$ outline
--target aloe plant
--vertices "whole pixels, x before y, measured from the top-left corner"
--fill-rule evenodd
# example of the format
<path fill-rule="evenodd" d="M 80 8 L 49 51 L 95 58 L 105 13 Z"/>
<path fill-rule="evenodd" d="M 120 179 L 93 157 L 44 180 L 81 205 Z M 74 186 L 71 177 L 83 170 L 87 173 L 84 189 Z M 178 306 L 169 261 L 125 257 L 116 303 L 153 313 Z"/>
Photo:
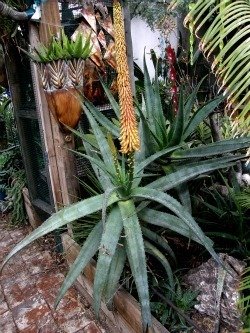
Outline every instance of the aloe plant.
<path fill-rule="evenodd" d="M 80 33 L 78 33 L 75 40 L 70 40 L 64 32 L 64 30 L 61 30 L 59 39 L 58 37 L 53 36 L 51 41 L 48 46 L 41 44 L 34 48 L 31 52 L 27 52 L 23 50 L 34 62 L 41 63 L 46 63 L 59 60 L 59 59 L 66 60 L 70 60 L 75 58 L 84 60 L 90 56 L 92 48 L 90 36 L 87 37 Z"/>
<path fill-rule="evenodd" d="M 169 262 L 169 256 L 165 256 L 156 246 L 160 244 L 162 249 L 168 249 L 166 241 L 162 240 L 150 229 L 151 224 L 169 229 L 181 234 L 203 245 L 218 262 L 219 259 L 213 249 L 211 240 L 207 238 L 187 210 L 175 199 L 165 192 L 203 173 L 232 165 L 242 155 L 219 157 L 214 156 L 227 151 L 233 151 L 247 146 L 250 139 L 243 138 L 231 141 L 226 141 L 217 148 L 209 145 L 204 153 L 200 148 L 183 149 L 178 145 L 164 149 L 146 158 L 143 154 L 144 149 L 127 157 L 119 153 L 115 147 L 111 134 L 106 138 L 99 124 L 104 122 L 116 138 L 119 134 L 118 128 L 90 103 L 85 102 L 84 109 L 90 123 L 94 137 L 74 131 L 78 135 L 82 137 L 86 152 L 85 156 L 90 162 L 103 190 L 102 194 L 96 195 L 69 206 L 54 214 L 46 221 L 29 235 L 12 250 L 3 263 L 2 268 L 12 256 L 36 239 L 73 221 L 98 211 L 102 211 L 102 219 L 96 224 L 83 245 L 78 257 L 67 275 L 57 298 L 56 305 L 93 256 L 98 253 L 93 295 L 94 299 L 94 308 L 97 315 L 99 311 L 102 297 L 108 304 L 113 297 L 127 257 L 136 284 L 139 300 L 141 304 L 143 328 L 144 332 L 151 324 L 151 319 L 147 276 L 146 251 L 154 254 L 165 268 L 170 282 L 172 278 Z M 140 186 L 142 180 L 148 174 L 142 175 L 146 167 L 161 157 L 166 156 L 181 161 L 178 170 L 148 183 L 146 186 Z M 160 204 L 161 210 L 147 207 L 149 202 L 156 202 Z M 111 98 L 115 112 L 119 112 L 119 107 L 115 100 Z M 197 158 L 198 163 L 189 161 Z M 106 89 L 110 97 L 110 92 Z M 169 210 L 166 214 L 165 209 Z M 143 130 L 141 126 L 141 135 Z"/>

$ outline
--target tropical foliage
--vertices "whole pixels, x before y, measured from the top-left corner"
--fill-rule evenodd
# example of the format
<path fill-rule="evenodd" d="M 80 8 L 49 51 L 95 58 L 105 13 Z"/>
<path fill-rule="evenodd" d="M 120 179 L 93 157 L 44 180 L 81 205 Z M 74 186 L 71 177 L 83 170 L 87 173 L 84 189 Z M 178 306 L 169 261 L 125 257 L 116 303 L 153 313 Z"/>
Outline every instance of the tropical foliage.
<path fill-rule="evenodd" d="M 193 46 L 194 34 L 200 38 L 199 46 L 206 58 L 212 63 L 211 67 L 218 80 L 218 84 L 227 96 L 228 104 L 228 108 L 232 108 L 234 117 L 239 117 L 245 120 L 247 130 L 242 134 L 247 134 L 250 126 L 249 107 L 249 99 L 250 95 L 249 86 L 249 73 L 248 69 L 249 59 L 249 43 L 248 36 L 250 24 L 249 14 L 250 12 L 250 5 L 248 0 L 235 0 L 237 1 L 225 0 L 218 1 L 214 0 L 199 0 L 189 4 L 189 12 L 185 19 L 185 23 L 189 28 L 191 36 L 191 49 Z M 178 0 L 173 0 L 172 6 L 178 5 Z"/>

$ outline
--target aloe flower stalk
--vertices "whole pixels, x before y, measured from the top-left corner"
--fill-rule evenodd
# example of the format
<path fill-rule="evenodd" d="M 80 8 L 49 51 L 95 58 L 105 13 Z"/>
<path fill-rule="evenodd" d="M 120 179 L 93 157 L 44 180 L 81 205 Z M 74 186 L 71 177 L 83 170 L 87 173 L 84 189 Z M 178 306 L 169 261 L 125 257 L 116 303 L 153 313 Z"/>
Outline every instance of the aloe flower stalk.
<path fill-rule="evenodd" d="M 166 49 L 166 56 L 169 66 L 169 78 L 171 86 L 171 93 L 173 106 L 174 114 L 177 114 L 178 112 L 178 95 L 177 80 L 177 76 L 175 66 L 176 62 L 176 58 L 174 49 L 169 45 L 168 45 Z"/>
<path fill-rule="evenodd" d="M 113 7 L 114 28 L 115 36 L 115 48 L 116 52 L 117 72 L 118 75 L 117 80 L 120 108 L 121 112 L 120 119 L 120 134 L 121 152 L 124 154 L 131 153 L 140 149 L 140 143 L 136 118 L 135 112 L 133 104 L 133 99 L 131 87 L 130 82 L 129 69 L 127 60 L 126 49 L 125 37 L 124 24 L 121 4 L 118 0 L 114 0 Z"/>

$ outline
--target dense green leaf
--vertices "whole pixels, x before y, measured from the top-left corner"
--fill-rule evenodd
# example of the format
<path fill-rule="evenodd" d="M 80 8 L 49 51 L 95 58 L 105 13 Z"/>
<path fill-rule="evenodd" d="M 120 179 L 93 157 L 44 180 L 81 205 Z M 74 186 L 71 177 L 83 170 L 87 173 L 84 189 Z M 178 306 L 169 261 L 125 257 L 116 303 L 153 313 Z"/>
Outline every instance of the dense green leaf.
<path fill-rule="evenodd" d="M 102 194 L 81 201 L 64 208 L 58 212 L 54 214 L 41 225 L 27 236 L 19 243 L 15 246 L 5 259 L 1 267 L 2 268 L 12 256 L 35 240 L 77 219 L 88 215 L 98 211 L 102 209 L 103 204 L 104 194 Z M 114 192 L 110 197 L 108 201 L 108 206 L 120 200 Z"/>
<path fill-rule="evenodd" d="M 204 145 L 189 149 L 178 150 L 174 151 L 171 155 L 172 158 L 179 158 L 177 159 L 186 158 L 199 158 L 217 155 L 219 154 L 230 153 L 240 149 L 247 148 L 249 148 L 250 144 L 250 137 L 241 137 L 243 138 L 239 138 L 224 140 L 220 141 L 205 145 Z"/>
<path fill-rule="evenodd" d="M 143 236 L 147 238 L 158 245 L 159 246 L 166 251 L 169 256 L 175 261 L 176 261 L 176 258 L 174 253 L 170 246 L 165 238 L 161 236 L 147 228 L 142 226 L 141 228 L 142 230 Z"/>
<path fill-rule="evenodd" d="M 243 156 L 232 156 L 224 157 L 191 163 L 185 165 L 181 167 L 176 171 L 167 175 L 157 179 L 151 183 L 146 186 L 150 188 L 160 189 L 166 191 L 179 185 L 199 175 L 219 169 L 231 166 L 235 164 L 234 160 L 235 161 L 239 160 Z"/>
<path fill-rule="evenodd" d="M 184 140 L 195 131 L 197 127 L 208 115 L 214 111 L 214 110 L 225 98 L 224 96 L 220 96 L 208 102 L 195 112 L 193 116 L 188 123 L 185 129 L 183 136 L 183 140 Z"/>
<path fill-rule="evenodd" d="M 111 263 L 116 250 L 117 246 L 123 228 L 123 224 L 119 208 L 116 204 L 116 206 L 112 207 L 104 227 L 104 229 L 100 245 L 99 255 L 98 257 L 95 276 L 94 283 L 93 292 L 94 310 L 97 317 L 100 309 L 100 308 L 103 291 L 107 282 L 107 279 Z"/>
<path fill-rule="evenodd" d="M 76 259 L 70 269 L 61 287 L 58 295 L 55 302 L 55 307 L 56 307 L 67 291 L 72 285 L 76 280 L 88 263 L 98 250 L 100 245 L 101 238 L 103 230 L 103 225 L 100 221 L 92 230 L 83 245 Z"/>
<path fill-rule="evenodd" d="M 144 241 L 145 248 L 146 252 L 147 252 L 155 257 L 163 266 L 166 271 L 168 278 L 168 282 L 172 290 L 174 290 L 174 282 L 172 270 L 170 265 L 167 259 L 162 253 L 162 252 L 157 249 L 154 245 L 147 241 Z"/>
<path fill-rule="evenodd" d="M 156 226 L 165 228 L 170 230 L 195 241 L 198 243 L 201 243 L 200 239 L 199 239 L 193 231 L 183 220 L 178 217 L 177 216 L 162 212 L 161 211 L 147 208 L 145 208 L 138 212 L 138 217 L 143 221 Z M 212 242 L 207 237 L 207 241 L 210 241 L 211 246 L 212 246 Z"/>
<path fill-rule="evenodd" d="M 112 308 L 113 298 L 119 286 L 118 285 L 126 260 L 126 253 L 123 240 L 122 242 L 121 240 L 118 244 L 116 251 L 112 259 L 112 261 L 110 265 L 110 269 L 108 274 L 107 281 L 104 291 L 104 299 L 107 304 L 108 308 L 110 309 Z"/>
<path fill-rule="evenodd" d="M 145 332 L 148 326 L 151 327 L 151 315 L 150 310 L 149 295 L 147 273 L 146 260 L 143 239 L 139 221 L 136 212 L 134 204 L 132 200 L 128 200 L 126 201 L 120 201 L 119 205 L 122 217 L 125 234 L 126 249 L 127 255 L 136 285 L 139 298 L 141 306 L 143 327 L 143 331 Z"/>
<path fill-rule="evenodd" d="M 170 210 L 186 223 L 189 228 L 191 228 L 203 245 L 218 263 L 222 263 L 221 262 L 218 256 L 215 252 L 211 244 L 198 225 L 192 217 L 178 201 L 169 195 L 160 191 L 154 189 L 142 188 L 137 188 L 132 191 L 132 196 L 146 199 L 151 200 L 157 202 L 161 204 Z"/>

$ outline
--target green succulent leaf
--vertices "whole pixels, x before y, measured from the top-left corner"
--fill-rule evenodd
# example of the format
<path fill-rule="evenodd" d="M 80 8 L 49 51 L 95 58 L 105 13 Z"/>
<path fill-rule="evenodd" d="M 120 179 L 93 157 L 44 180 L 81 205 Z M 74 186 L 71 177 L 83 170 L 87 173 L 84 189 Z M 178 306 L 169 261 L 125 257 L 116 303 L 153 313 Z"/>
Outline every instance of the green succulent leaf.
<path fill-rule="evenodd" d="M 100 245 L 103 229 L 103 225 L 100 221 L 92 230 L 83 245 L 76 259 L 70 269 L 60 289 L 57 297 L 55 303 L 56 308 L 60 301 L 64 296 L 67 291 L 72 285 L 87 265 L 98 250 Z"/>
<path fill-rule="evenodd" d="M 224 140 L 201 146 L 189 149 L 178 150 L 174 151 L 171 155 L 172 158 L 199 158 L 217 155 L 219 154 L 230 153 L 240 149 L 249 148 L 250 144 L 250 137 L 241 137 L 243 138 L 238 138 L 226 140 Z"/>
<path fill-rule="evenodd" d="M 80 218 L 101 210 L 103 206 L 104 193 L 81 201 L 64 208 L 58 212 L 54 214 L 41 225 L 27 236 L 19 243 L 13 248 L 3 262 L 0 271 L 11 257 L 28 245 L 35 240 L 59 228 Z M 118 201 L 119 199 L 114 192 L 109 198 L 107 206 L 109 206 Z"/>
<path fill-rule="evenodd" d="M 143 331 L 146 331 L 147 327 L 151 327 L 152 322 L 151 317 L 149 297 L 148 283 L 147 274 L 146 259 L 145 255 L 144 244 L 140 224 L 136 212 L 134 204 L 132 200 L 127 200 L 125 201 L 120 201 L 118 204 L 121 212 L 125 234 L 125 243 L 128 260 L 129 261 L 133 276 L 134 277 L 140 302 L 141 306 L 142 315 Z"/>
<path fill-rule="evenodd" d="M 197 237 L 193 230 L 181 219 L 177 216 L 156 210 L 148 208 L 145 208 L 138 212 L 138 217 L 143 221 L 149 224 L 155 225 L 156 226 L 165 228 L 177 233 L 190 239 L 196 242 L 202 244 L 201 240 Z M 207 237 L 207 241 L 209 241 L 212 247 L 213 244 L 212 241 L 208 238 Z"/>
<path fill-rule="evenodd" d="M 117 247 L 118 242 L 120 238 L 123 227 L 120 211 L 118 206 L 116 204 L 111 210 L 105 224 L 100 246 L 95 275 L 93 291 L 94 310 L 97 316 L 100 309 L 102 295 L 106 284 L 111 263 Z"/>
<path fill-rule="evenodd" d="M 169 195 L 165 193 L 158 190 L 145 188 L 137 188 L 132 191 L 132 196 L 135 197 L 142 198 L 160 203 L 165 207 L 169 209 L 187 224 L 188 227 L 191 228 L 202 244 L 213 257 L 217 262 L 221 264 L 221 262 L 218 256 L 211 245 L 211 242 L 207 241 L 207 238 L 202 231 L 190 214 L 186 210 L 178 201 Z"/>
<path fill-rule="evenodd" d="M 237 156 L 231 156 L 223 157 L 202 161 L 187 164 L 181 167 L 176 171 L 167 175 L 157 179 L 151 183 L 145 187 L 159 189 L 166 191 L 190 180 L 199 175 L 219 169 L 228 167 L 234 165 L 236 161 L 243 157 L 241 154 Z"/>
<path fill-rule="evenodd" d="M 174 282 L 173 273 L 170 265 L 167 259 L 162 253 L 159 249 L 157 249 L 154 245 L 147 241 L 144 241 L 145 248 L 146 252 L 147 252 L 152 255 L 161 263 L 165 270 L 167 274 L 168 278 L 168 282 L 172 290 L 174 290 Z"/>
<path fill-rule="evenodd" d="M 118 286 L 120 279 L 121 275 L 123 271 L 127 256 L 126 255 L 125 247 L 124 246 L 124 241 L 120 240 L 117 247 L 114 255 L 111 262 L 106 284 L 104 289 L 103 294 L 104 299 L 107 304 L 108 307 L 111 311 L 113 302 L 113 298 L 119 286 Z"/>

